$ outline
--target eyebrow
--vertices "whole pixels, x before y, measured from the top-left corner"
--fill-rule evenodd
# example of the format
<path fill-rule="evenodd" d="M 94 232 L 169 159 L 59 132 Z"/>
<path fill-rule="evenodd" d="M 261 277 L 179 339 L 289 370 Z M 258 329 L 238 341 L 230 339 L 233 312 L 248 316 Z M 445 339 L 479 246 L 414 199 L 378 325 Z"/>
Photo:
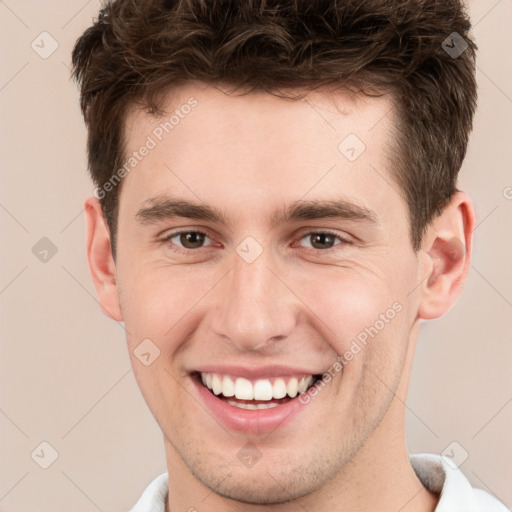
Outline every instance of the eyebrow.
<path fill-rule="evenodd" d="M 377 223 L 377 214 L 372 210 L 345 199 L 337 199 L 335 200 L 316 200 L 308 201 L 300 200 L 292 202 L 283 212 L 277 212 L 272 215 L 270 220 L 273 227 L 279 223 L 330 218 L 350 220 L 365 221 L 372 223 Z M 229 224 L 227 216 L 220 210 L 210 205 L 196 203 L 182 199 L 161 196 L 144 201 L 144 206 L 138 210 L 135 216 L 138 222 L 143 225 L 155 224 L 160 221 L 178 217 Z"/>

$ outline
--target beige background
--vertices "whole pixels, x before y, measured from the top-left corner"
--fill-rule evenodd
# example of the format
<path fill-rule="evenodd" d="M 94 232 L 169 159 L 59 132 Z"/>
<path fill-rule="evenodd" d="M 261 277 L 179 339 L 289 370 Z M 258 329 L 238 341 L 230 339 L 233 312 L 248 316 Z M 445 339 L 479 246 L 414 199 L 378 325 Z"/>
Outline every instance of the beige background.
<path fill-rule="evenodd" d="M 122 328 L 101 314 L 86 263 L 83 201 L 93 190 L 86 171 L 85 131 L 79 110 L 76 86 L 68 80 L 71 45 L 98 12 L 98 0 L 0 0 L 1 34 L 0 104 L 1 112 L 0 155 L 1 168 L 0 221 L 2 229 L 2 262 L 0 272 L 1 341 L 0 370 L 0 510 L 12 512 L 117 511 L 129 509 L 150 480 L 165 469 L 161 434 L 140 395 L 131 370 Z M 478 65 L 479 107 L 460 186 L 474 197 L 478 216 L 473 265 L 463 296 L 447 316 L 423 325 L 407 408 L 410 452 L 443 452 L 452 442 L 456 459 L 468 455 L 461 467 L 473 484 L 488 490 L 512 507 L 512 444 L 510 432 L 512 424 L 512 270 L 512 76 L 510 50 L 512 46 L 512 0 L 475 0 L 469 5 L 476 39 L 480 48 Z M 59 250 L 46 264 L 38 260 L 31 249 L 43 236 L 49 238 Z M 49 32 L 60 46 L 45 60 L 30 47 L 34 39 L 42 52 L 51 49 L 51 41 L 40 32 Z M 36 447 L 46 440 L 60 455 L 47 470 L 35 463 L 48 461 L 50 451 Z"/>

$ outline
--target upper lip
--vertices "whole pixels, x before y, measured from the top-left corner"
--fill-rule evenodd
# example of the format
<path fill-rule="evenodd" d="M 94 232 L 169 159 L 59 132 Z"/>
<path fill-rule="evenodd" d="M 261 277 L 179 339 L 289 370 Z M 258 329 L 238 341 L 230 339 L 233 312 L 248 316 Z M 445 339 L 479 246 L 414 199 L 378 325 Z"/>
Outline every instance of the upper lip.
<path fill-rule="evenodd" d="M 316 371 L 302 367 L 294 367 L 283 365 L 250 366 L 242 365 L 228 365 L 224 364 L 214 365 L 211 364 L 202 366 L 196 368 L 195 371 L 202 373 L 214 373 L 239 377 L 243 377 L 250 380 L 290 376 L 319 375 L 323 371 Z"/>

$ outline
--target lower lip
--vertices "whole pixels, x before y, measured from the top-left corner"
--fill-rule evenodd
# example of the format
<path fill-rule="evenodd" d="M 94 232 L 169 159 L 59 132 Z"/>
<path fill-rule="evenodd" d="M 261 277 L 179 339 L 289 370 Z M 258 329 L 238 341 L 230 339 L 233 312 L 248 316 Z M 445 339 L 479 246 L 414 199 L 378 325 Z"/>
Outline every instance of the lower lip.
<path fill-rule="evenodd" d="M 219 423 L 226 428 L 232 430 L 256 434 L 269 433 L 284 426 L 301 412 L 305 410 L 305 405 L 298 400 L 298 396 L 291 400 L 281 405 L 266 409 L 244 409 L 230 405 L 215 395 L 198 381 L 194 376 L 192 379 L 197 389 L 200 396 L 208 409 Z"/>

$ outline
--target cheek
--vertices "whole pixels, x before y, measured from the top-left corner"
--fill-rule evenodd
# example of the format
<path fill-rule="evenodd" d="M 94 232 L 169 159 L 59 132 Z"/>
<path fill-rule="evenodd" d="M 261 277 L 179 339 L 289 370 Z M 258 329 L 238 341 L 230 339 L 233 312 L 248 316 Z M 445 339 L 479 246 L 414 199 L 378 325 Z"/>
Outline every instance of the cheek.
<path fill-rule="evenodd" d="M 184 342 L 187 333 L 184 329 L 200 297 L 207 292 L 190 285 L 192 279 L 170 268 L 148 269 L 142 265 L 137 269 L 122 274 L 120 291 L 123 298 L 122 303 L 123 316 L 125 323 L 127 343 L 134 375 L 143 396 L 150 409 L 159 422 L 167 422 L 170 414 L 168 406 L 169 397 L 173 397 L 173 407 L 185 407 L 179 401 L 183 398 L 179 391 L 180 387 L 178 381 L 181 376 L 172 363 Z"/>
<path fill-rule="evenodd" d="M 181 320 L 185 320 L 188 315 L 213 286 L 214 281 L 205 274 L 184 269 L 171 267 L 165 264 L 147 266 L 142 264 L 132 268 L 127 267 L 119 273 L 121 304 L 127 332 L 127 337 L 131 343 L 136 343 L 140 337 L 153 339 L 157 342 L 168 347 L 172 343 L 174 326 L 178 325 Z"/>
<path fill-rule="evenodd" d="M 410 328 L 414 319 L 411 297 L 408 297 L 413 279 L 414 265 L 403 264 L 399 273 L 395 268 L 380 267 L 379 271 L 372 269 L 359 267 L 328 269 L 322 272 L 310 273 L 304 271 L 294 286 L 298 295 L 313 313 L 309 318 L 317 318 L 316 328 L 342 360 L 346 380 L 357 382 L 362 378 L 365 368 L 371 367 L 373 373 L 378 373 L 385 380 L 391 380 L 396 370 L 402 364 L 407 347 Z"/>
<path fill-rule="evenodd" d="M 297 293 L 303 300 L 306 305 L 321 321 L 327 330 L 329 339 L 335 338 L 340 344 L 341 349 L 346 348 L 346 343 L 380 320 L 380 315 L 394 316 L 393 304 L 399 299 L 399 293 L 390 292 L 389 283 L 369 273 L 365 276 L 351 269 L 336 269 L 335 271 L 327 272 L 322 275 L 318 273 L 304 274 L 295 287 Z"/>

